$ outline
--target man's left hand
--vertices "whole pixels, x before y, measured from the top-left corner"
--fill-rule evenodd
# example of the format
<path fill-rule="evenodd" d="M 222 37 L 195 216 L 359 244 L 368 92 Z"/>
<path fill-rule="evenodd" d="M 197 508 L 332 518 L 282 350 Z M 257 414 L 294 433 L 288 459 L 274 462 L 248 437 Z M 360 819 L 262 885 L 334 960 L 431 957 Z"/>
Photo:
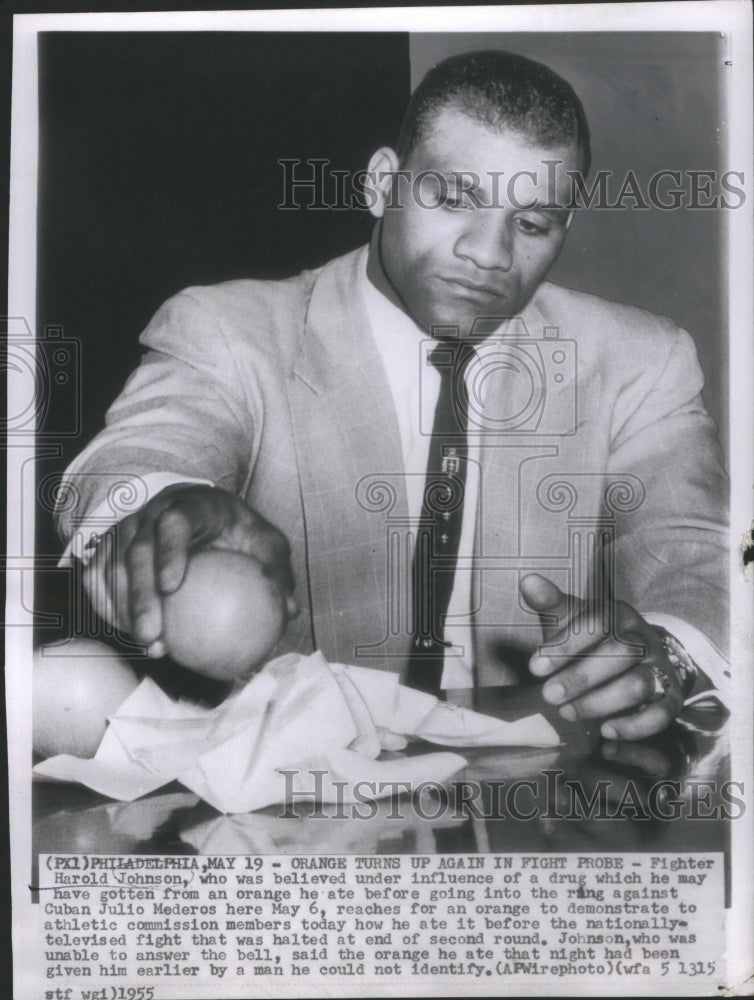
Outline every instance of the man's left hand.
<path fill-rule="evenodd" d="M 601 733 L 606 739 L 638 740 L 646 738 L 666 728 L 683 708 L 684 696 L 677 670 L 669 660 L 656 631 L 638 612 L 625 602 L 614 601 L 606 608 L 564 593 L 552 582 L 537 574 L 529 574 L 521 580 L 521 593 L 528 606 L 541 614 L 544 642 L 530 660 L 530 671 L 539 678 L 552 678 L 543 685 L 543 697 L 551 704 L 560 706 L 560 714 L 569 721 L 603 718 Z"/>

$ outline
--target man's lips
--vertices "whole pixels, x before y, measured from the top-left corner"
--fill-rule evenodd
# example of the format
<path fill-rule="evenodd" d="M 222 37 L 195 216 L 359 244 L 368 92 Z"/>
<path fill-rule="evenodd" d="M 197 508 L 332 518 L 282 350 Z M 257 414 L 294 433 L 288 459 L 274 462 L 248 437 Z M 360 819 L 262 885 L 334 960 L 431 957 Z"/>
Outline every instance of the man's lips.
<path fill-rule="evenodd" d="M 482 283 L 476 283 L 465 278 L 459 277 L 440 276 L 440 280 L 460 291 L 461 294 L 466 294 L 471 297 L 488 298 L 506 298 L 506 290 Z"/>

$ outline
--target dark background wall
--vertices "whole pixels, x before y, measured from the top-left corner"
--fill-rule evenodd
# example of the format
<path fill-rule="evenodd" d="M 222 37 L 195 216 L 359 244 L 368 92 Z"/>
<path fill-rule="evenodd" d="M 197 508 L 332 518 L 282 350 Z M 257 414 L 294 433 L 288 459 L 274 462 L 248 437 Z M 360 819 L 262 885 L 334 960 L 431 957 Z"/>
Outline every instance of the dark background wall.
<path fill-rule="evenodd" d="M 364 212 L 278 211 L 285 194 L 279 158 L 328 158 L 334 169 L 352 170 L 365 163 L 376 144 L 392 141 L 410 88 L 407 35 L 211 33 L 53 33 L 40 36 L 39 324 L 62 324 L 67 335 L 82 340 L 84 418 L 83 441 L 99 426 L 105 409 L 140 355 L 136 337 L 161 302 L 182 287 L 248 276 L 279 277 L 326 261 L 368 239 L 372 219 Z"/>
<path fill-rule="evenodd" d="M 512 33 L 411 34 L 412 87 L 433 63 L 449 55 L 474 49 L 503 48 L 545 63 L 569 81 L 583 102 L 591 128 L 593 160 L 589 182 L 600 168 L 614 172 L 609 188 L 614 203 L 626 172 L 632 169 L 645 192 L 650 178 L 660 170 L 725 170 L 726 124 L 723 110 L 726 43 L 721 33 L 636 32 L 618 33 Z M 727 320 L 724 296 L 725 258 L 723 253 L 725 212 L 706 209 L 629 208 L 621 210 L 588 210 L 577 213 L 564 249 L 550 276 L 553 281 L 671 317 L 694 337 L 706 379 L 705 401 L 727 444 Z M 743 165 L 729 164 L 729 168 L 743 170 Z"/>
<path fill-rule="evenodd" d="M 79 435 L 59 438 L 62 455 L 37 461 L 38 483 L 61 472 L 102 425 L 105 411 L 140 358 L 138 335 L 163 300 L 183 287 L 242 277 L 279 277 L 318 265 L 369 240 L 373 220 L 365 211 L 278 211 L 285 192 L 279 158 L 328 159 L 334 171 L 364 168 L 374 148 L 394 141 L 411 88 L 407 33 L 66 33 L 40 35 L 40 133 L 38 303 L 38 332 L 51 324 L 81 343 L 79 382 L 54 387 L 44 428 L 69 428 L 79 398 L 82 404 Z M 64 574 L 43 570 L 37 582 L 38 604 L 66 616 L 69 584 Z M 37 516 L 37 550 L 41 555 L 60 552 L 48 508 L 42 504 Z M 54 627 L 40 629 L 40 641 L 54 639 Z"/>

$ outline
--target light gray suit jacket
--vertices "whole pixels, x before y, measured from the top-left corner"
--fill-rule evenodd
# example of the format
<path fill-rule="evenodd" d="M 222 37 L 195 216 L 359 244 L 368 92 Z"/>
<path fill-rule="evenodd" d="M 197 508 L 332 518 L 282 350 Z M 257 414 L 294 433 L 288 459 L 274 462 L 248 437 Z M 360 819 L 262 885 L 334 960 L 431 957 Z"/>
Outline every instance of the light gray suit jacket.
<path fill-rule="evenodd" d="M 290 624 L 280 649 L 322 650 L 329 659 L 400 670 L 411 634 L 407 619 L 410 554 L 400 438 L 387 378 L 369 326 L 358 284 L 366 247 L 315 270 L 280 282 L 238 281 L 181 292 L 162 306 L 140 339 L 148 351 L 108 413 L 106 426 L 67 472 L 81 500 L 58 515 L 61 533 L 68 538 L 80 517 L 117 495 L 117 481 L 156 472 L 207 479 L 240 495 L 289 537 L 302 614 Z M 545 417 L 535 433 L 536 417 L 516 429 L 507 418 L 512 412 L 533 412 L 510 364 L 490 367 L 481 408 L 480 492 L 472 594 L 474 654 L 480 684 L 504 682 L 541 639 L 540 623 L 517 596 L 521 574 L 538 569 L 569 591 L 584 595 L 591 579 L 641 611 L 671 614 L 694 624 L 723 650 L 726 643 L 727 574 L 726 485 L 712 423 L 701 402 L 702 377 L 691 338 L 668 320 L 544 282 L 522 315 L 530 341 L 519 335 L 516 350 L 534 358 L 532 370 L 543 370 Z M 568 356 L 562 381 L 553 379 L 551 337 L 555 328 Z"/>

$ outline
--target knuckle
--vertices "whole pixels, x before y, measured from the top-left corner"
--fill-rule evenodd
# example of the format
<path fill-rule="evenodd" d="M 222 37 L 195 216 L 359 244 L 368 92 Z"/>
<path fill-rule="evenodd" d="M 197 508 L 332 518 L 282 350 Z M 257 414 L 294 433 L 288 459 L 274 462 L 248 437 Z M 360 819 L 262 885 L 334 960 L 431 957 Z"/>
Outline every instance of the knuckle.
<path fill-rule="evenodd" d="M 565 689 L 567 694 L 572 695 L 589 689 L 592 685 L 590 676 L 590 672 L 586 664 L 582 661 L 571 668 L 566 675 L 559 678 Z"/>
<path fill-rule="evenodd" d="M 654 691 L 654 685 L 653 681 L 650 677 L 634 672 L 629 675 L 627 679 L 627 686 L 629 695 L 637 701 L 642 701 L 648 697 Z"/>
<path fill-rule="evenodd" d="M 145 536 L 138 536 L 133 539 L 126 552 L 126 558 L 130 561 L 137 560 L 146 556 L 150 548 L 150 544 Z"/>
<path fill-rule="evenodd" d="M 149 596 L 141 593 L 133 595 L 130 602 L 130 609 L 133 617 L 138 618 L 151 612 L 153 608 L 153 603 Z"/>
<path fill-rule="evenodd" d="M 162 511 L 159 515 L 157 521 L 158 526 L 162 529 L 166 528 L 170 530 L 177 528 L 182 528 L 187 524 L 188 519 L 185 511 L 175 505 Z"/>
<path fill-rule="evenodd" d="M 130 570 L 141 568 L 150 562 L 152 557 L 152 543 L 146 538 L 137 536 L 131 543 L 126 552 L 126 563 Z"/>

